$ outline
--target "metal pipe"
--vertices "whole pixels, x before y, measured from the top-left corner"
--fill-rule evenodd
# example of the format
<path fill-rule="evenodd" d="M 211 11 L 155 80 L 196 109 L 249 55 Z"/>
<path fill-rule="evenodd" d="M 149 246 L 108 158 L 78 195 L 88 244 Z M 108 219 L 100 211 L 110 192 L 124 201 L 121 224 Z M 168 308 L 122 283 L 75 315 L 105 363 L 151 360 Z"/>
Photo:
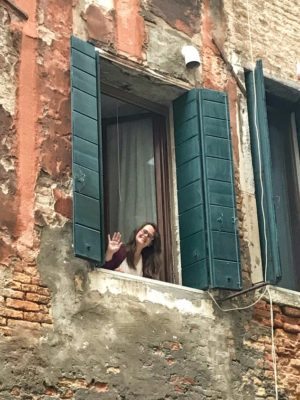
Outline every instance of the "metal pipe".
<path fill-rule="evenodd" d="M 219 302 L 223 302 L 230 299 L 234 298 L 249 292 L 260 288 L 266 286 L 270 284 L 270 282 L 261 282 L 249 288 L 243 290 L 237 293 L 235 293 L 227 297 L 218 300 Z"/>

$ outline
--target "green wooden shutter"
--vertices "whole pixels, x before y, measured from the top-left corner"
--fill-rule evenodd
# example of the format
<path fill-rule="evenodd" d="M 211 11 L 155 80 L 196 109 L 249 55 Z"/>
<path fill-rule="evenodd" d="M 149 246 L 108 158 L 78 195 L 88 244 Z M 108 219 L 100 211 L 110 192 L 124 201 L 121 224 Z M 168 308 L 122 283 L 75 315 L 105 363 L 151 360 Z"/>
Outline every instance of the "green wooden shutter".
<path fill-rule="evenodd" d="M 281 272 L 276 221 L 273 197 L 272 178 L 272 171 L 267 114 L 265 95 L 265 90 L 262 64 L 262 60 L 257 61 L 255 71 L 247 72 L 245 76 L 246 80 L 247 95 L 248 113 L 251 141 L 251 146 L 254 174 L 257 208 L 258 212 L 260 239 L 263 265 L 267 270 L 267 280 L 274 284 L 281 278 Z"/>
<path fill-rule="evenodd" d="M 72 36 L 71 41 L 71 86 L 72 120 L 73 158 L 73 205 L 74 249 L 75 255 L 102 263 L 104 239 L 103 230 L 103 200 L 102 159 L 101 154 L 102 150 L 100 104 L 99 57 L 93 46 Z"/>
<path fill-rule="evenodd" d="M 182 276 L 183 284 L 191 287 L 204 289 L 210 287 L 214 288 L 235 289 L 241 289 L 241 280 L 239 250 L 239 243 L 237 231 L 232 157 L 227 98 L 226 93 L 203 89 L 198 90 L 194 89 L 174 101 L 174 121 L 178 198 Z"/>

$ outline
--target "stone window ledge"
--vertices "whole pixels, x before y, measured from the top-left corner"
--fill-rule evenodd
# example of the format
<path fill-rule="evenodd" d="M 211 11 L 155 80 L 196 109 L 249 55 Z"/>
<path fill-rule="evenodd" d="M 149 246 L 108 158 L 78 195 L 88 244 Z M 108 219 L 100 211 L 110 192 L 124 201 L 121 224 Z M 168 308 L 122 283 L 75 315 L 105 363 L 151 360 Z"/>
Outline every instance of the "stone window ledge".
<path fill-rule="evenodd" d="M 176 309 L 182 313 L 196 314 L 208 317 L 214 319 L 215 317 L 213 301 L 206 291 L 186 287 L 175 284 L 139 277 L 123 273 L 101 269 L 97 269 L 89 273 L 90 290 L 95 290 L 104 295 L 108 293 L 115 295 L 123 295 L 142 302 L 148 302 L 161 305 L 171 309 Z M 276 304 L 300 308 L 300 293 L 286 289 L 270 286 L 270 291 L 273 303 Z M 228 301 L 221 306 L 226 309 L 231 307 L 231 303 Z M 263 299 L 269 302 L 269 296 L 267 292 Z M 257 292 L 253 302 L 262 292 Z M 213 291 L 218 299 L 218 291 Z M 232 308 L 237 306 L 235 303 Z"/>

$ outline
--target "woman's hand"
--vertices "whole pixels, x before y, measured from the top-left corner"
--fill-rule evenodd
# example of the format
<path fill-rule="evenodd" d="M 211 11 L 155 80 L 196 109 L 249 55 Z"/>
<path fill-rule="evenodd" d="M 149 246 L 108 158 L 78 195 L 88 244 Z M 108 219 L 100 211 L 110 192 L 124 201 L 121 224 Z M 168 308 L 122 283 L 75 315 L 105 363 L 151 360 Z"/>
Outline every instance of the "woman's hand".
<path fill-rule="evenodd" d="M 115 253 L 119 250 L 122 244 L 120 232 L 115 232 L 111 238 L 110 234 L 108 234 L 108 243 L 107 250 L 105 256 L 105 261 L 110 261 Z"/>

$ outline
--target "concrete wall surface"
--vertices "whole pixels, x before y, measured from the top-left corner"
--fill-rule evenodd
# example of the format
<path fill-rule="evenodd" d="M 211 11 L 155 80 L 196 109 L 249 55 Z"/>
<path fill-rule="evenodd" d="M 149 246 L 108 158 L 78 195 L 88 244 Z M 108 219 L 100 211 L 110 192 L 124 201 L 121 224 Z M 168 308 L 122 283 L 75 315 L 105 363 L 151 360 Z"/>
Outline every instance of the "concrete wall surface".
<path fill-rule="evenodd" d="M 165 399 L 300 400 L 300 293 L 270 288 L 272 303 L 267 292 L 257 290 L 221 304 L 224 309 L 243 307 L 238 311 L 222 311 L 207 292 L 98 269 L 74 256 L 72 244 L 72 210 L 70 76 L 69 45 L 72 34 L 101 48 L 107 58 L 118 62 L 134 71 L 134 80 L 141 74 L 148 83 L 153 79 L 162 92 L 157 95 L 166 103 L 176 93 L 196 86 L 227 91 L 229 100 L 244 288 L 262 279 L 262 270 L 246 100 L 237 83 L 237 77 L 244 85 L 244 68 L 253 68 L 253 59 L 262 58 L 267 76 L 300 90 L 295 64 L 300 61 L 299 34 L 300 7 L 297 0 L 271 0 L 264 3 L 259 0 L 75 0 L 0 0 L 0 337 L 0 399 L 45 400 L 72 399 L 161 400 Z M 197 71 L 187 72 L 180 52 L 183 44 L 193 44 L 201 53 L 201 65 Z M 174 172 L 174 155 L 171 150 L 169 162 L 172 193 L 176 193 L 176 178 Z M 172 195 L 172 223 L 175 233 L 178 226 L 176 195 Z M 179 251 L 177 232 L 173 238 L 174 261 Z M 167 96 L 159 82 L 166 82 L 172 88 Z M 277 380 L 275 385 L 274 360 L 272 349 L 276 352 Z M 226 296 L 226 292 L 213 291 L 216 300 Z M 170 150 L 174 146 L 170 128 Z"/>

